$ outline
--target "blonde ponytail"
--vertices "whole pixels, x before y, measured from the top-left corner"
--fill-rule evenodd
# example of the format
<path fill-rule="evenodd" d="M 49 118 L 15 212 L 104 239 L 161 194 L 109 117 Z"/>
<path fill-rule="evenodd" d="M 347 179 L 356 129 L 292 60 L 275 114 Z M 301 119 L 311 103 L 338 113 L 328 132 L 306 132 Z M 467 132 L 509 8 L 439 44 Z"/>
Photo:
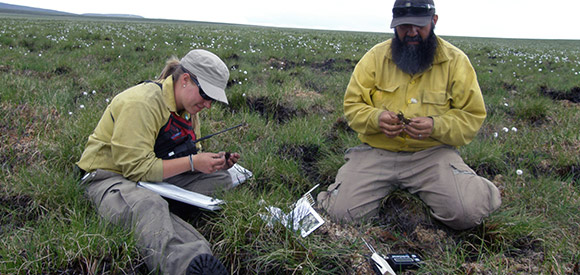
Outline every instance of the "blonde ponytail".
<path fill-rule="evenodd" d="M 174 56 L 173 56 L 168 60 L 167 60 L 165 68 L 163 70 L 158 78 L 158 80 L 163 80 L 172 75 L 175 80 L 178 77 L 182 74 L 183 74 L 183 70 L 181 69 L 181 65 L 179 60 Z"/>

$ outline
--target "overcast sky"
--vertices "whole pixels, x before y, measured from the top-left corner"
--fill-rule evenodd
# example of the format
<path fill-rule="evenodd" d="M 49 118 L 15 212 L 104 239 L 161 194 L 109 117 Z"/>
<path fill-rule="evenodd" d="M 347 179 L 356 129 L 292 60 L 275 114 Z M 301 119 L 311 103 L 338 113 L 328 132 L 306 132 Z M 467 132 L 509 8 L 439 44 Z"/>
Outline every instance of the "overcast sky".
<path fill-rule="evenodd" d="M 206 1 L 186 0 L 153 1 L 147 0 L 109 0 L 87 1 L 53 0 L 0 0 L 5 3 L 50 9 L 79 14 L 86 13 L 99 13 L 132 14 L 150 18 L 154 18 L 231 23 L 284 27 L 379 32 L 393 32 L 389 27 L 392 16 L 392 7 L 395 0 L 361 0 L 357 1 L 329 0 L 297 0 L 291 1 L 257 0 L 236 1 L 232 0 L 212 0 Z M 484 37 L 553 39 L 580 39 L 580 0 L 484 0 L 480 1 L 458 0 L 435 0 L 436 9 L 439 16 L 436 33 L 442 35 Z"/>

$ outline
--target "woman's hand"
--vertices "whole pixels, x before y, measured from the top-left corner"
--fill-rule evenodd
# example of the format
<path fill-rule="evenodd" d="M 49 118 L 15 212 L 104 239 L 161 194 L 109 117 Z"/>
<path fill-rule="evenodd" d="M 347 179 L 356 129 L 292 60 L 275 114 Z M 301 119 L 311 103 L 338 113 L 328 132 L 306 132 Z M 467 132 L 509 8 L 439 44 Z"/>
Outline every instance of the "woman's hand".
<path fill-rule="evenodd" d="M 221 152 L 217 153 L 200 153 L 193 156 L 194 169 L 203 173 L 208 174 L 213 173 L 219 170 L 226 170 L 232 167 L 239 160 L 240 156 L 238 153 L 232 153 Z"/>
<path fill-rule="evenodd" d="M 214 153 L 199 153 L 193 156 L 193 161 L 194 169 L 203 173 L 208 174 L 213 173 L 223 168 L 226 163 L 224 156 L 220 154 Z"/>
<path fill-rule="evenodd" d="M 240 154 L 238 153 L 221 152 L 219 153 L 224 159 L 224 165 L 221 169 L 226 170 L 230 168 L 236 163 L 237 163 L 240 157 Z"/>

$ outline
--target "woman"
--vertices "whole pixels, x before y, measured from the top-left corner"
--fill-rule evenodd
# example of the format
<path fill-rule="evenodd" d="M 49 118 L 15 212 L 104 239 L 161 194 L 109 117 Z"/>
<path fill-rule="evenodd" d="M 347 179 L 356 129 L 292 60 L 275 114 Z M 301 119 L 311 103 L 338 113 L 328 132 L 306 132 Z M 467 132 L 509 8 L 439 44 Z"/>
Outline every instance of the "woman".
<path fill-rule="evenodd" d="M 136 185 L 137 181 L 158 182 L 168 182 L 189 190 L 211 196 L 217 190 L 225 190 L 232 187 L 232 181 L 227 169 L 233 166 L 241 156 L 237 153 L 230 154 L 198 152 L 200 145 L 192 142 L 199 136 L 198 112 L 210 107 L 213 101 L 228 103 L 224 90 L 229 78 L 229 70 L 222 60 L 211 52 L 197 49 L 191 51 L 179 61 L 174 58 L 168 61 L 158 80 L 145 82 L 132 87 L 117 95 L 106 109 L 94 131 L 89 138 L 84 151 L 77 165 L 89 174 L 83 179 L 89 199 L 95 204 L 99 214 L 114 223 L 134 230 L 140 250 L 150 270 L 159 270 L 166 274 L 227 274 L 225 267 L 212 254 L 209 243 L 191 225 L 169 211 L 168 202 L 157 194 Z"/>

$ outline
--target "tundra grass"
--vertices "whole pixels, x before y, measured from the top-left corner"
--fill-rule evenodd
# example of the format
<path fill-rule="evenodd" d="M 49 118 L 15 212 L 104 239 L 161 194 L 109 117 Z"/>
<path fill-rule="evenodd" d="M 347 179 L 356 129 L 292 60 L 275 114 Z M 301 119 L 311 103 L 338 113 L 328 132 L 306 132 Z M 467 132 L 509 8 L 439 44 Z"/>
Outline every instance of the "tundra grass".
<path fill-rule="evenodd" d="M 316 193 L 330 185 L 343 162 L 345 149 L 359 144 L 356 133 L 349 128 L 341 111 L 344 91 L 356 62 L 375 44 L 390 38 L 393 34 L 286 29 L 249 26 L 145 20 L 112 20 L 86 21 L 81 19 L 17 17 L 0 17 L 0 172 L 0 274 L 104 273 L 148 274 L 131 233 L 103 221 L 85 198 L 73 166 L 108 102 L 117 94 L 142 80 L 155 79 L 170 56 L 181 57 L 194 47 L 214 51 L 230 67 L 229 106 L 217 103 L 201 114 L 203 135 L 245 122 L 245 126 L 202 142 L 206 151 L 234 151 L 242 153 L 240 164 L 255 173 L 253 178 L 220 198 L 228 202 L 220 212 L 205 212 L 190 221 L 213 245 L 213 250 L 233 274 L 367 274 L 371 271 L 367 258 L 370 253 L 360 238 L 366 238 L 381 254 L 414 252 L 426 261 L 420 269 L 407 273 L 474 273 L 483 274 L 544 273 L 569 274 L 579 273 L 580 251 L 580 156 L 580 111 L 580 52 L 577 41 L 523 40 L 443 37 L 465 51 L 475 67 L 489 114 L 474 142 L 459 149 L 467 164 L 500 187 L 503 202 L 501 208 L 478 227 L 461 233 L 449 229 L 430 218 L 427 209 L 417 198 L 400 191 L 386 198 L 380 218 L 359 225 L 335 223 L 324 215 L 325 224 L 305 238 L 279 224 L 270 225 L 261 218 L 267 205 L 287 211 L 302 194 L 318 183 Z"/>

